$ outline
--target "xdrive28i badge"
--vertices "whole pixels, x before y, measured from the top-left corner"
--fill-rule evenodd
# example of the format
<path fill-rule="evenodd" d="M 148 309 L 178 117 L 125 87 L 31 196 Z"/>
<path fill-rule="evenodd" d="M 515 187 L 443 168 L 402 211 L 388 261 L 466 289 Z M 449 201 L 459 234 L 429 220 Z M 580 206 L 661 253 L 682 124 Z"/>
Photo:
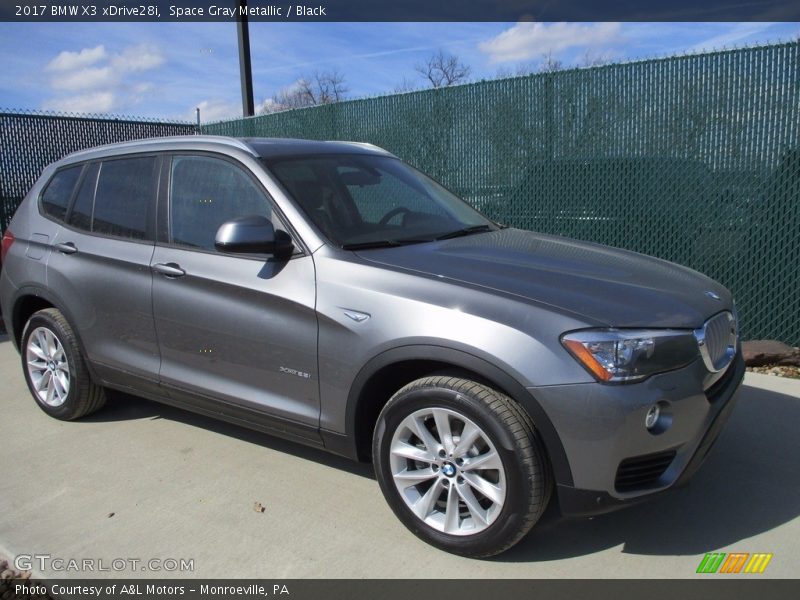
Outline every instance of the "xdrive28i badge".
<path fill-rule="evenodd" d="M 278 370 L 282 373 L 294 375 L 306 379 L 310 378 L 310 374 L 305 372 L 290 368 L 282 366 L 280 366 Z"/>

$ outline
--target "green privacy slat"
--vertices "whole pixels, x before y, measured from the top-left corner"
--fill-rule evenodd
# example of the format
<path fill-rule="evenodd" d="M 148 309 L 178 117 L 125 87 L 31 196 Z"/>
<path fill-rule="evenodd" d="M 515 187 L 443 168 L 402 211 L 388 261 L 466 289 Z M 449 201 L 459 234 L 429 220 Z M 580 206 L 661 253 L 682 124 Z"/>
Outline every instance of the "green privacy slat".
<path fill-rule="evenodd" d="M 45 166 L 71 152 L 99 145 L 136 139 L 195 133 L 195 124 L 175 122 L 160 122 L 149 119 L 134 119 L 127 117 L 93 118 L 64 114 L 28 112 L 10 112 L 0 111 L 0 230 L 4 230 L 18 204 L 39 176 Z"/>
<path fill-rule="evenodd" d="M 494 219 L 513 226 L 603 243 L 652 255 L 693 267 L 724 283 L 735 293 L 744 339 L 775 338 L 797 346 L 800 337 L 800 44 L 792 43 L 543 74 L 347 102 L 203 126 L 204 133 L 366 141 L 383 147 L 438 179 Z"/>
<path fill-rule="evenodd" d="M 206 125 L 202 133 L 238 136 L 263 136 L 366 141 L 382 146 L 440 181 L 494 219 L 513 226 L 609 244 L 684 264 L 719 280 L 735 293 L 744 339 L 775 338 L 797 346 L 800 342 L 800 43 L 793 43 L 549 73 L 366 99 Z M 76 136 L 88 146 L 109 141 L 96 132 L 107 126 L 88 119 L 84 128 L 35 137 L 28 134 L 30 123 L 0 113 L 0 195 L 14 203 L 25 192 L 45 164 L 75 148 Z M 10 194 L 7 182 L 14 173 L 22 182 Z"/>

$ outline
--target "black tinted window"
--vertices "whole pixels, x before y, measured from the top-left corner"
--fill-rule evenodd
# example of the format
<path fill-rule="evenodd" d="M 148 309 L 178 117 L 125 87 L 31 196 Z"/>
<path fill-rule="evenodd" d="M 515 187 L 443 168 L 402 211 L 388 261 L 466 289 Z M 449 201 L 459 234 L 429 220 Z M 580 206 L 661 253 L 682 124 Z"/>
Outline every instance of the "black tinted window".
<path fill-rule="evenodd" d="M 271 219 L 277 230 L 280 226 L 274 217 L 270 201 L 252 179 L 240 168 L 227 161 L 210 157 L 190 156 L 178 156 L 173 159 L 170 188 L 170 231 L 172 242 L 176 244 L 209 250 L 213 250 L 217 230 L 225 222 L 237 217 L 257 215 Z"/>
<path fill-rule="evenodd" d="M 84 166 L 80 165 L 59 171 L 54 175 L 42 196 L 41 202 L 43 211 L 48 215 L 59 220 L 63 220 L 65 216 L 73 191 L 83 167 Z"/>
<path fill-rule="evenodd" d="M 448 217 L 444 207 L 432 203 L 423 188 L 412 187 L 390 172 L 375 171 L 374 181 L 364 181 L 364 171 L 349 166 L 337 168 L 336 174 L 346 187 L 363 222 L 376 224 L 393 211 L 398 215 L 388 220 L 389 224 L 404 221 L 403 213 L 420 214 L 431 221 L 435 217 Z"/>
<path fill-rule="evenodd" d="M 92 228 L 94 232 L 132 239 L 148 239 L 147 227 L 155 189 L 155 171 L 156 161 L 155 157 L 138 157 L 134 158 L 107 161 L 101 165 L 95 198 Z"/>
<path fill-rule="evenodd" d="M 272 172 L 321 231 L 333 242 L 343 247 L 360 246 L 366 244 L 419 243 L 473 229 L 477 232 L 492 230 L 497 227 L 462 200 L 428 177 L 397 159 L 383 156 L 342 154 L 316 157 L 278 158 L 265 162 Z"/>
<path fill-rule="evenodd" d="M 94 196 L 99 165 L 93 164 L 88 167 L 80 186 L 69 217 L 68 223 L 76 228 L 91 231 L 92 225 L 92 216 Z"/>

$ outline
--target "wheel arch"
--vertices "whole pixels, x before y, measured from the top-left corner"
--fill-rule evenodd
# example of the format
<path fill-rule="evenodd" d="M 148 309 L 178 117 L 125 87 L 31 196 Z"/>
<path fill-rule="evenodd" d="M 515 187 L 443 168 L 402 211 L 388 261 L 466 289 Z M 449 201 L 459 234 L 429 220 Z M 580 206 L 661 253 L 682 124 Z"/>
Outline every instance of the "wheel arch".
<path fill-rule="evenodd" d="M 572 485 L 572 476 L 561 440 L 552 423 L 541 406 L 525 387 L 502 369 L 484 359 L 464 351 L 441 346 L 425 345 L 410 345 L 387 350 L 369 360 L 355 378 L 348 396 L 346 412 L 346 434 L 354 445 L 355 453 L 359 460 L 370 461 L 372 436 L 379 412 L 394 392 L 407 383 L 424 376 L 443 371 L 455 371 L 484 383 L 507 395 L 529 413 L 537 429 L 552 469 L 556 484 Z"/>
<path fill-rule="evenodd" d="M 75 326 L 75 322 L 69 310 L 65 309 L 63 304 L 57 296 L 50 291 L 37 287 L 21 287 L 15 296 L 13 303 L 11 329 L 12 341 L 20 352 L 23 332 L 26 323 L 34 313 L 46 308 L 54 308 L 60 311 L 72 328 L 92 379 L 96 381 L 96 377 L 93 366 L 86 355 L 85 347 L 82 342 L 81 335 Z"/>
<path fill-rule="evenodd" d="M 12 340 L 16 347 L 20 349 L 23 331 L 26 323 L 34 313 L 47 308 L 58 308 L 52 298 L 45 292 L 36 288 L 26 288 L 19 291 L 14 300 L 13 304 L 10 327 L 10 332 L 12 335 Z"/>

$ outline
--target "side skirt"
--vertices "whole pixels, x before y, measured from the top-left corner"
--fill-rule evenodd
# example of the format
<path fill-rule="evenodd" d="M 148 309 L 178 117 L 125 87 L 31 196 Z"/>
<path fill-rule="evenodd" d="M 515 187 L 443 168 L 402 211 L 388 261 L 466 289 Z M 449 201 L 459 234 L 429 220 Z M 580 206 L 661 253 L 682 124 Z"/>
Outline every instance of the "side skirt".
<path fill-rule="evenodd" d="M 141 388 L 103 381 L 102 385 L 115 390 L 227 422 L 270 435 L 318 448 L 328 449 L 334 453 L 341 454 L 335 448 L 326 448 L 319 428 L 273 416 L 257 411 L 206 397 L 188 393 L 180 389 L 162 387 L 163 393 L 156 393 Z"/>

